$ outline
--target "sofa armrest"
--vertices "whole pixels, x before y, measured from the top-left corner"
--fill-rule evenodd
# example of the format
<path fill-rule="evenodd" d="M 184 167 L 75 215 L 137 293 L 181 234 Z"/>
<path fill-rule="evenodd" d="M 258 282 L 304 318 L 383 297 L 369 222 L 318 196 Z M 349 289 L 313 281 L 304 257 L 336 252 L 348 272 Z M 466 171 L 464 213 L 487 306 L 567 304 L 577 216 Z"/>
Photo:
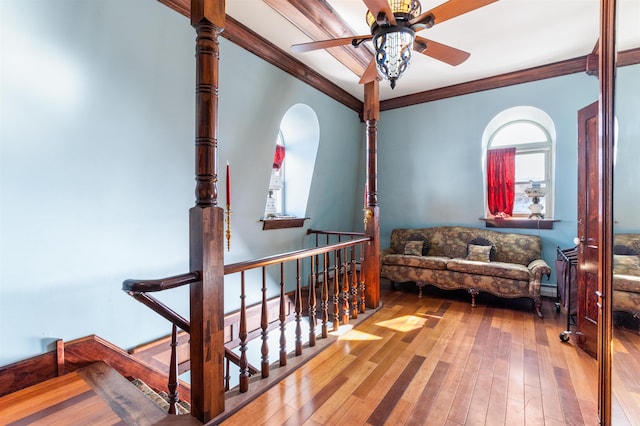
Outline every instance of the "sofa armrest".
<path fill-rule="evenodd" d="M 546 262 L 542 259 L 537 259 L 528 264 L 528 268 L 532 275 L 541 278 L 543 274 L 548 276 L 546 277 L 550 279 L 551 269 Z"/>
<path fill-rule="evenodd" d="M 529 264 L 528 267 L 530 273 L 529 290 L 531 296 L 538 297 L 540 296 L 540 289 L 542 276 L 546 274 L 548 279 L 551 273 L 551 269 L 543 259 L 536 259 Z"/>

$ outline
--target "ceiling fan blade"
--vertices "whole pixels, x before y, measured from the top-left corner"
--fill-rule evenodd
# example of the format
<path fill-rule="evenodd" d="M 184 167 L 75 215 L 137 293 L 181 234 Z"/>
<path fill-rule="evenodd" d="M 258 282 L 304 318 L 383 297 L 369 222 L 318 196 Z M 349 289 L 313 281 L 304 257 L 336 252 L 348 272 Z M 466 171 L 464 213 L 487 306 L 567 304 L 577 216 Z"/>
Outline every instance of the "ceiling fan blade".
<path fill-rule="evenodd" d="M 355 45 L 372 38 L 372 35 L 366 35 L 364 36 L 357 36 L 318 41 L 304 43 L 293 45 L 291 47 L 292 51 L 296 53 L 306 52 L 321 49 L 340 46 L 351 44 Z"/>
<path fill-rule="evenodd" d="M 365 84 L 373 81 L 377 79 L 378 75 L 376 65 L 375 58 L 372 58 L 367 68 L 363 74 L 359 82 L 359 84 Z"/>
<path fill-rule="evenodd" d="M 416 35 L 414 45 L 414 50 L 425 55 L 446 63 L 453 66 L 459 65 L 468 59 L 470 53 L 466 52 L 444 44 L 439 43 Z"/>
<path fill-rule="evenodd" d="M 433 25 L 438 24 L 450 19 L 472 11 L 498 1 L 499 0 L 450 0 L 428 11 L 409 21 L 410 25 L 420 23 L 428 19 L 431 14 L 434 20 Z"/>
<path fill-rule="evenodd" d="M 363 0 L 366 5 L 368 9 L 372 14 L 374 18 L 377 18 L 380 12 L 383 12 L 387 18 L 389 25 L 396 25 L 396 21 L 391 8 L 387 0 Z"/>

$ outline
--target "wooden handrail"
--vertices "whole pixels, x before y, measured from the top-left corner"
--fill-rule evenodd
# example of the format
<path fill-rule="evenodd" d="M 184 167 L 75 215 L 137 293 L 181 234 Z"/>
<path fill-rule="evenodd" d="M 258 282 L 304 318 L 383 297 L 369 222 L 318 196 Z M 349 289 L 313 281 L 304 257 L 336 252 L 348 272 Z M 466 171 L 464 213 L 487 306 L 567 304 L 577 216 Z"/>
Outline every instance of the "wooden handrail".
<path fill-rule="evenodd" d="M 153 297 L 141 292 L 128 291 L 128 294 L 160 315 L 186 332 L 190 334 L 190 325 L 189 321 L 158 300 Z"/>
<path fill-rule="evenodd" d="M 326 231 L 320 230 L 308 229 L 307 231 L 307 235 L 312 234 L 332 235 L 345 236 L 359 236 L 364 237 L 365 234 L 361 232 L 355 232 L 333 231 Z"/>
<path fill-rule="evenodd" d="M 287 262 L 321 254 L 368 242 L 370 240 L 369 236 L 326 246 L 303 249 L 257 259 L 230 264 L 224 266 L 224 274 L 227 275 L 256 268 L 270 265 L 282 262 Z"/>
<path fill-rule="evenodd" d="M 240 355 L 234 353 L 226 347 L 224 348 L 228 371 L 229 361 L 240 366 L 239 392 L 247 392 L 249 384 L 249 377 L 260 371 L 264 379 L 269 376 L 269 349 L 267 343 L 268 333 L 271 327 L 268 320 L 266 266 L 280 264 L 280 307 L 279 314 L 281 338 L 280 347 L 280 366 L 286 365 L 285 314 L 283 306 L 285 298 L 284 263 L 292 261 L 296 262 L 296 299 L 295 304 L 296 330 L 295 355 L 300 355 L 302 351 L 300 322 L 302 313 L 300 272 L 302 259 L 310 259 L 311 275 L 315 281 L 319 272 L 318 259 L 323 258 L 323 278 L 321 294 L 322 322 L 322 337 L 328 337 L 328 313 L 330 301 L 333 308 L 333 328 L 337 329 L 341 319 L 339 315 L 339 299 L 343 296 L 343 322 L 347 323 L 350 311 L 355 318 L 358 312 L 364 312 L 364 284 L 362 273 L 356 278 L 355 255 L 359 245 L 361 253 L 371 238 L 359 233 L 308 230 L 308 234 L 316 234 L 316 247 L 302 249 L 289 252 L 231 264 L 224 266 L 224 275 L 240 273 L 241 297 L 239 332 L 238 332 Z M 202 281 L 202 271 L 195 271 L 166 278 L 151 280 L 128 279 L 123 282 L 122 289 L 135 299 L 144 304 L 177 327 L 191 334 L 191 323 L 148 293 L 163 291 Z M 260 370 L 249 364 L 246 354 L 247 338 L 255 332 L 247 330 L 245 276 L 245 271 L 262 267 L 262 298 L 260 320 L 260 335 L 262 339 Z M 309 346 L 315 346 L 316 298 L 316 285 L 309 285 Z M 169 391 L 173 400 L 178 400 L 175 385 L 177 381 L 177 369 L 170 370 Z M 174 337 L 171 347 L 172 365 L 176 363 L 176 345 Z M 318 247 L 317 240 L 319 234 L 326 235 L 326 245 Z M 344 268 L 344 285 L 339 283 L 340 269 Z M 326 267 L 331 267 L 331 300 L 329 293 L 329 272 Z M 224 387 L 228 390 L 230 376 L 227 371 Z M 338 242 L 329 244 L 329 236 L 337 236 Z M 346 274 L 347 266 L 351 266 L 351 274 Z M 170 412 L 175 411 L 175 403 L 170 406 Z M 351 237 L 346 241 L 340 241 L 343 236 Z M 353 306 L 349 305 L 351 294 L 353 298 Z M 346 254 L 350 248 L 350 260 Z"/>
<path fill-rule="evenodd" d="M 197 271 L 187 273 L 166 278 L 151 280 L 126 279 L 123 283 L 122 289 L 127 292 L 135 292 L 142 293 L 162 291 L 178 287 L 196 282 L 201 279 L 201 273 Z"/>

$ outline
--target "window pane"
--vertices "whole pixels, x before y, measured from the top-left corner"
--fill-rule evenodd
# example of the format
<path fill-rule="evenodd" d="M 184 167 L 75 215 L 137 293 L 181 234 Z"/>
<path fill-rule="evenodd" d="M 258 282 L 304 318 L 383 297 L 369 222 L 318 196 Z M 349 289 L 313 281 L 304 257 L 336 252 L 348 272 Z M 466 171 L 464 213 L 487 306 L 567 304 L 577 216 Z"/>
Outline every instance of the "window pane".
<path fill-rule="evenodd" d="M 539 152 L 537 153 L 528 153 L 516 154 L 515 161 L 516 177 L 516 182 L 543 181 L 545 180 L 545 165 L 546 163 L 545 158 L 546 156 L 544 152 Z"/>
<path fill-rule="evenodd" d="M 491 148 L 494 148 L 502 146 L 509 146 L 532 143 L 547 142 L 548 138 L 541 128 L 529 122 L 513 122 L 501 128 L 495 133 L 491 142 Z"/>
<path fill-rule="evenodd" d="M 515 196 L 513 214 L 516 215 L 528 215 L 532 213 L 529 207 L 532 203 L 532 199 L 525 194 L 525 189 L 530 187 L 530 183 L 522 183 L 516 184 L 515 191 Z M 539 200 L 539 204 L 543 207 L 542 214 L 546 216 L 546 197 L 540 197 Z"/>

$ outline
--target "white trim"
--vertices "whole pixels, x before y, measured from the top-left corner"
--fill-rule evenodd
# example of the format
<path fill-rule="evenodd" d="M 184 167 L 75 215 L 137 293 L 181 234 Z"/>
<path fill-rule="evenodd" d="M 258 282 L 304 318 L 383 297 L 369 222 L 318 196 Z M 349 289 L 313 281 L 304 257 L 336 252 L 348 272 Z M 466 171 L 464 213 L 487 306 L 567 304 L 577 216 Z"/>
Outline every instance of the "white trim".
<path fill-rule="evenodd" d="M 540 290 L 541 296 L 555 298 L 557 297 L 557 286 L 541 285 L 541 292 Z"/>

